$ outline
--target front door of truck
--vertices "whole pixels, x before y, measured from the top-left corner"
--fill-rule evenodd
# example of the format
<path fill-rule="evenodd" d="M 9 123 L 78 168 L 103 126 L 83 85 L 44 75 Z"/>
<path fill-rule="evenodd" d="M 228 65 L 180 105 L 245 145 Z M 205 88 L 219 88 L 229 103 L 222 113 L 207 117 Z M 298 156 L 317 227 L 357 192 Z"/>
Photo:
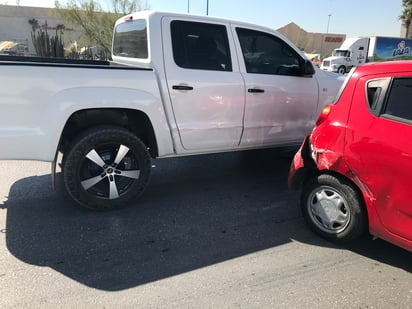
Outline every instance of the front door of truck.
<path fill-rule="evenodd" d="M 243 60 L 241 70 L 245 81 L 246 91 L 246 101 L 244 125 L 244 131 L 241 142 L 241 146 L 268 145 L 278 145 L 294 143 L 300 144 L 303 139 L 308 133 L 313 125 L 318 101 L 318 86 L 315 78 L 311 76 L 307 77 L 302 76 L 304 60 L 295 50 L 280 38 L 270 33 L 233 26 L 233 31 L 238 39 L 239 48 L 242 52 Z"/>
<path fill-rule="evenodd" d="M 244 82 L 239 71 L 235 55 L 231 52 L 234 48 L 233 43 L 228 36 L 228 26 L 188 20 L 174 20 L 164 17 L 162 22 L 164 57 L 167 85 L 172 105 L 173 114 L 180 137 L 183 148 L 190 151 L 203 150 L 215 150 L 230 149 L 238 147 L 243 129 L 243 121 L 245 98 Z"/>

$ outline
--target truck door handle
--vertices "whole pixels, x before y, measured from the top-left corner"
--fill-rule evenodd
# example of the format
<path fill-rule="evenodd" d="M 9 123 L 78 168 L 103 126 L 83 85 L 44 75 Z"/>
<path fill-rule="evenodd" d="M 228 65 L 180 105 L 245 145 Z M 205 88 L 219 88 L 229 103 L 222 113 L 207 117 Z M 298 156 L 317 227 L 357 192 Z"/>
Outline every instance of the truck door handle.
<path fill-rule="evenodd" d="M 173 84 L 172 89 L 177 90 L 192 90 L 195 89 L 191 86 L 183 85 L 174 85 Z"/>
<path fill-rule="evenodd" d="M 264 89 L 254 88 L 249 88 L 248 91 L 250 93 L 264 93 Z"/>

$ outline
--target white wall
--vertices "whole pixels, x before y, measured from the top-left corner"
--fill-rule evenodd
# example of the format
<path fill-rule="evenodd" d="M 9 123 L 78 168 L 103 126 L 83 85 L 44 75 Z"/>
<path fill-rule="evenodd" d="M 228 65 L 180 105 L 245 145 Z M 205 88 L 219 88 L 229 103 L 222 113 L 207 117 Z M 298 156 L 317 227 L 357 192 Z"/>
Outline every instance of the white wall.
<path fill-rule="evenodd" d="M 4 5 L 0 5 L 0 41 L 15 41 L 27 43 L 29 48 L 29 53 L 34 55 L 35 51 L 32 42 L 31 36 L 32 28 L 28 21 L 33 18 L 38 20 L 40 26 L 41 25 L 45 24 L 46 19 L 48 27 L 55 27 L 59 24 L 64 24 L 64 20 L 53 14 L 53 9 L 46 8 Z M 78 38 L 81 34 L 79 32 L 68 29 L 64 33 L 69 34 L 70 32 L 70 37 Z M 71 43 L 64 35 L 65 46 L 69 45 Z M 50 35 L 55 35 L 55 30 L 49 29 L 47 30 Z"/>

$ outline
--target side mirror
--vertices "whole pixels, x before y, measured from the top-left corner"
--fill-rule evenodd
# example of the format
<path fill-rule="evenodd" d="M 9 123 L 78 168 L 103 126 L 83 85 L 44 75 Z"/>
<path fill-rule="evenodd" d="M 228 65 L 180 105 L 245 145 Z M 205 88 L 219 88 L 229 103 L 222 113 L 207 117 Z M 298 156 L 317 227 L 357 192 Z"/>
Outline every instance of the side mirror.
<path fill-rule="evenodd" d="M 311 61 L 307 60 L 305 60 L 303 68 L 303 76 L 306 77 L 312 77 L 315 73 L 315 69 Z"/>

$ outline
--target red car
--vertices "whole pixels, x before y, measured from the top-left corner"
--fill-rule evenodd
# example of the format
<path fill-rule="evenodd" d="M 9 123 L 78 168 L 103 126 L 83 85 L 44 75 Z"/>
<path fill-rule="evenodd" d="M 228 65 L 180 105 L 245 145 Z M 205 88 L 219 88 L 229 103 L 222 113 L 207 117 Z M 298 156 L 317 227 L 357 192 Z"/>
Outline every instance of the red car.
<path fill-rule="evenodd" d="M 291 165 L 288 182 L 291 189 L 301 189 L 301 207 L 306 220 L 315 231 L 326 239 L 338 242 L 347 242 L 355 239 L 368 230 L 372 235 L 412 251 L 412 68 L 412 61 L 394 61 L 366 64 L 358 67 L 350 72 L 337 97 L 334 104 L 326 106 L 321 113 L 312 132 L 304 141 L 300 149 L 296 154 Z"/>

